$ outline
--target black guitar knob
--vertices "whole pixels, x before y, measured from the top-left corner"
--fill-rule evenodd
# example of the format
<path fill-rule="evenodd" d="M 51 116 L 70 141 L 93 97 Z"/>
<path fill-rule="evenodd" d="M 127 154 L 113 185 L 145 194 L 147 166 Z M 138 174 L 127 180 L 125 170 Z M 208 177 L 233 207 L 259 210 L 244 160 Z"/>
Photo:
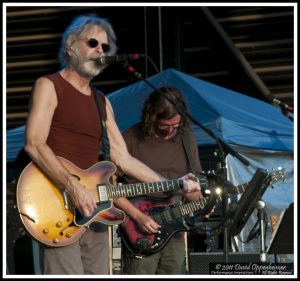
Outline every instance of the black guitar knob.
<path fill-rule="evenodd" d="M 136 243 L 136 245 L 139 250 L 139 251 L 143 251 L 147 249 L 151 244 L 151 240 L 147 238 L 143 237 L 144 238 L 139 238 Z"/>

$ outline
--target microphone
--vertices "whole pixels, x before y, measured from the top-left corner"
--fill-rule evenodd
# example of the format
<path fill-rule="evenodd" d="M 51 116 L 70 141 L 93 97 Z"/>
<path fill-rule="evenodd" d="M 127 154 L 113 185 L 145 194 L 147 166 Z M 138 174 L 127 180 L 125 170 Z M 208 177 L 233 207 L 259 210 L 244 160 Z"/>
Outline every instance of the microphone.
<path fill-rule="evenodd" d="M 292 113 L 294 112 L 294 111 L 293 107 L 282 102 L 277 99 L 274 98 L 272 101 L 274 104 L 278 105 L 284 110 L 286 110 Z"/>
<path fill-rule="evenodd" d="M 98 58 L 95 59 L 96 62 L 101 65 L 108 64 L 119 63 L 123 63 L 128 61 L 129 60 L 136 60 L 145 57 L 145 55 L 143 54 L 118 54 L 120 55 L 110 56 L 102 56 Z"/>

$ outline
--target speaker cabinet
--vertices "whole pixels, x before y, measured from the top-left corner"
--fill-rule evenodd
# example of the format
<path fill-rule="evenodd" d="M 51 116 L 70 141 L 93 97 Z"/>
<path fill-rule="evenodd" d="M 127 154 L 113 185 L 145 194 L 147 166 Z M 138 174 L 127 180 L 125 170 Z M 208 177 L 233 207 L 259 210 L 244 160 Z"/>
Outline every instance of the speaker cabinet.
<path fill-rule="evenodd" d="M 189 274 L 198 274 L 209 275 L 209 264 L 212 263 L 225 263 L 225 258 L 223 252 L 208 252 L 202 253 L 194 252 L 190 252 L 189 255 Z M 228 253 L 228 263 L 258 263 L 260 262 L 260 258 L 259 254 L 234 253 Z"/>

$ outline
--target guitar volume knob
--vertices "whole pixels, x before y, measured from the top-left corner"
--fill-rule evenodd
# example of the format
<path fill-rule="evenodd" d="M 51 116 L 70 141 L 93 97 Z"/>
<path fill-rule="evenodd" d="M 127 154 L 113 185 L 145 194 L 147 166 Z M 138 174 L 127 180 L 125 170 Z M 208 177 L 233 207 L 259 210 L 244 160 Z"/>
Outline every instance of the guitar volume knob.
<path fill-rule="evenodd" d="M 44 228 L 43 231 L 44 234 L 48 234 L 49 233 L 49 229 L 48 228 Z"/>
<path fill-rule="evenodd" d="M 56 224 L 56 228 L 57 226 L 58 228 L 62 226 L 62 222 L 60 221 L 59 220 Z"/>
<path fill-rule="evenodd" d="M 59 239 L 58 238 L 54 238 L 53 241 L 54 244 L 58 244 L 59 243 Z"/>

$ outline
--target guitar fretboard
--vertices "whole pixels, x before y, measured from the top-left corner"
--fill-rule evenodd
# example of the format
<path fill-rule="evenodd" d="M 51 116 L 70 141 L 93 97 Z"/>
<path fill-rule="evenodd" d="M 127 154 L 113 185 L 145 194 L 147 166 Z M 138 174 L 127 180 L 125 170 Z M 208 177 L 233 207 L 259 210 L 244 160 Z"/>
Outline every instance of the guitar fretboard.
<path fill-rule="evenodd" d="M 204 209 L 209 199 L 210 198 L 206 197 L 192 202 L 186 203 L 170 209 L 166 209 L 163 211 L 152 216 L 155 221 L 160 224 L 170 223 L 176 220 L 180 220 L 181 218 L 186 216 L 198 210 Z"/>
<path fill-rule="evenodd" d="M 209 202 L 210 197 L 205 197 L 198 200 L 183 204 L 169 209 L 165 209 L 165 210 L 152 216 L 157 223 L 162 224 L 170 222 L 181 219 L 181 218 L 200 210 L 204 210 Z M 230 193 L 237 194 L 244 193 L 250 182 L 246 182 L 237 186 L 228 187 L 227 192 Z M 268 180 L 270 181 L 268 184 L 276 182 L 284 178 L 284 170 L 281 170 L 273 172 L 268 175 Z M 214 202 L 216 204 L 222 200 L 222 195 L 217 195 Z"/>
<path fill-rule="evenodd" d="M 199 210 L 204 209 L 207 204 L 209 200 L 209 197 L 204 197 L 204 198 L 194 201 L 181 205 L 178 207 L 180 210 L 181 215 L 184 216 L 188 215 L 194 212 Z M 238 186 L 233 186 L 226 192 L 237 194 L 244 193 L 249 183 L 245 183 Z M 220 196 L 216 196 L 215 203 L 219 203 L 222 199 L 222 197 Z"/>
<path fill-rule="evenodd" d="M 210 197 L 205 197 L 198 200 L 183 204 L 176 207 L 174 207 L 170 209 L 166 209 L 163 211 L 152 216 L 155 221 L 160 224 L 162 224 L 174 221 L 174 220 L 178 220 L 196 211 L 203 210 L 207 207 Z M 228 192 L 238 194 L 244 192 L 248 184 L 249 183 L 245 183 L 238 186 L 234 186 L 228 190 Z M 216 196 L 214 203 L 216 204 L 222 200 L 222 196 Z"/>
<path fill-rule="evenodd" d="M 183 180 L 168 180 L 166 181 L 146 183 L 129 184 L 112 186 L 106 186 L 106 190 L 109 201 L 120 197 L 132 197 L 136 196 L 149 194 L 154 193 L 170 191 L 179 189 L 183 187 Z"/>

